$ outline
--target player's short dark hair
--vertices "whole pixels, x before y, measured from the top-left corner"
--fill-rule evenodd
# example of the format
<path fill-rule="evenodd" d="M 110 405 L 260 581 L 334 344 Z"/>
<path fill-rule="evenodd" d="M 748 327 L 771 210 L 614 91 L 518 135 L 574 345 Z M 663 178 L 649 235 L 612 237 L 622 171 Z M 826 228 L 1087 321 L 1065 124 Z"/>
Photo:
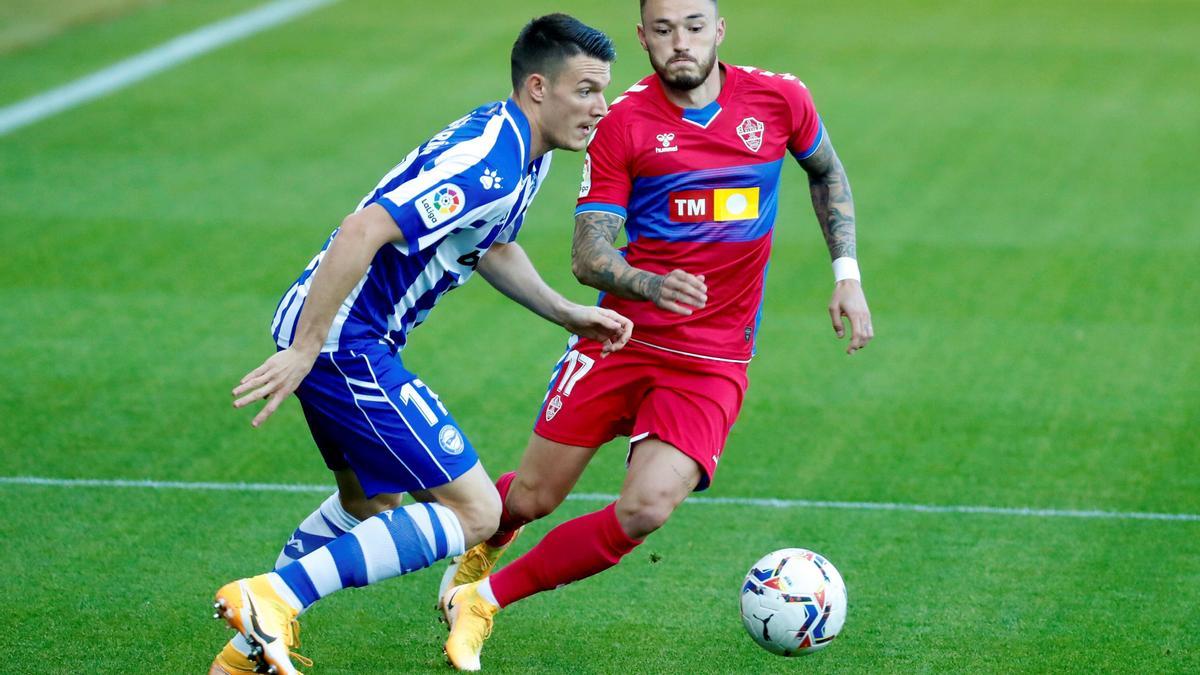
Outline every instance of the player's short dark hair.
<path fill-rule="evenodd" d="M 589 26 L 566 14 L 555 13 L 533 19 L 522 29 L 513 46 L 511 54 L 511 74 L 514 90 L 518 90 L 529 74 L 538 73 L 551 77 L 556 73 L 566 59 L 579 55 L 585 55 L 610 63 L 616 59 L 616 52 L 611 40 L 605 33 Z"/>
<path fill-rule="evenodd" d="M 644 13 L 644 7 L 646 3 L 647 0 L 640 0 L 640 11 L 641 9 Z M 711 0 L 714 6 L 718 8 L 718 0 Z"/>

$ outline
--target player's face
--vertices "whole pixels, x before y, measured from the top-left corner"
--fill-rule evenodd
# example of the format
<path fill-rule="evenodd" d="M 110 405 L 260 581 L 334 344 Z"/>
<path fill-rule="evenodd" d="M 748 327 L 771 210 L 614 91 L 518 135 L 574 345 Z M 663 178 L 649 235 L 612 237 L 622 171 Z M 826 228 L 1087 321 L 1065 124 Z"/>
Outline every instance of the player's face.
<path fill-rule="evenodd" d="M 667 86 L 680 91 L 690 91 L 705 82 L 715 65 L 717 47 L 723 40 L 725 29 L 724 20 L 716 16 L 716 5 L 710 0 L 647 0 L 642 13 L 643 24 L 637 26 L 639 40 L 648 53 L 651 64 L 660 78 Z"/>
<path fill-rule="evenodd" d="M 596 124 L 607 112 L 607 104 L 602 93 L 611 81 L 610 63 L 588 56 L 579 55 L 568 59 L 560 70 L 547 81 L 543 100 L 541 126 L 543 135 L 552 147 L 576 151 L 583 149 Z"/>

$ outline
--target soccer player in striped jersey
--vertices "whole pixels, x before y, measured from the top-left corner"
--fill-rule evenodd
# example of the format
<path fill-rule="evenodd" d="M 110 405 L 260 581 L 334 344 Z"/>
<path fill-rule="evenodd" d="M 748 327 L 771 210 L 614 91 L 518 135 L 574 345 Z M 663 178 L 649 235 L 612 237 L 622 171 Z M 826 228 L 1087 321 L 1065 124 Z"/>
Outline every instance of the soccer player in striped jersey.
<path fill-rule="evenodd" d="M 349 215 L 282 298 L 271 327 L 279 351 L 246 375 L 233 392 L 236 408 L 267 400 L 252 422 L 257 428 L 294 391 L 316 442 L 340 489 L 300 525 L 273 572 L 228 583 L 215 594 L 216 613 L 241 635 L 218 655 L 211 668 L 214 673 L 297 672 L 288 651 L 297 645 L 296 617 L 319 599 L 345 587 L 363 586 L 426 567 L 441 558 L 457 555 L 495 532 L 502 504 L 471 443 L 433 391 L 404 366 L 399 356 L 410 331 L 423 322 L 444 293 L 465 283 L 476 270 L 502 293 L 575 335 L 598 341 L 606 353 L 622 349 L 631 333 L 631 322 L 615 311 L 571 303 L 544 283 L 515 239 L 529 205 L 546 178 L 552 149 L 581 150 L 607 107 L 603 95 L 615 54 L 608 36 L 565 15 L 555 14 L 532 20 L 520 33 L 511 54 L 513 94 L 507 100 L 485 104 L 450 124 L 391 170 Z M 419 503 L 399 507 L 401 493 L 416 495 Z"/>
<path fill-rule="evenodd" d="M 807 172 L 813 205 L 833 262 L 835 285 L 828 310 L 837 336 L 845 336 L 843 317 L 851 322 L 850 354 L 864 347 L 874 334 L 856 263 L 854 209 L 848 181 L 805 85 L 792 75 L 719 63 L 716 51 L 726 31 L 715 0 L 643 0 L 638 35 L 655 71 L 616 99 L 589 145 L 576 214 L 572 264 L 578 279 L 603 291 L 600 305 L 628 315 L 636 325 L 628 348 L 601 361 L 601 345 L 586 338 L 572 340 L 554 376 L 519 468 L 497 482 L 504 506 L 499 533 L 455 561 L 444 575 L 443 609 L 453 626 L 445 648 L 459 669 L 478 670 L 480 650 L 499 608 L 610 568 L 661 526 L 692 491 L 708 488 L 747 389 L 747 365 L 753 356 L 777 206 L 781 167 L 789 155 Z M 547 514 L 562 502 L 599 446 L 617 436 L 631 438 L 627 474 L 618 499 L 604 509 L 557 525 L 532 550 L 493 574 L 497 558 L 523 524 Z M 629 244 L 619 252 L 613 242 L 623 225 Z"/>

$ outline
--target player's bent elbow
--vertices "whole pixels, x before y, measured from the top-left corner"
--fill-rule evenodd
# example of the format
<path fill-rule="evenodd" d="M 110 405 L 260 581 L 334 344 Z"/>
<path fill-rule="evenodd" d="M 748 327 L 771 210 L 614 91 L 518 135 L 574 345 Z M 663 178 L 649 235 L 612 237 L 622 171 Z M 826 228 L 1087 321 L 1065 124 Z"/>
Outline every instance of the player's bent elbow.
<path fill-rule="evenodd" d="M 361 212 L 356 212 L 350 214 L 343 218 L 337 232 L 337 237 L 345 239 L 363 239 L 367 230 L 365 219 L 361 216 Z"/>
<path fill-rule="evenodd" d="M 576 279 L 582 284 L 592 286 L 593 282 L 596 277 L 596 271 L 588 261 L 572 259 L 572 272 Z"/>
<path fill-rule="evenodd" d="M 377 249 L 388 242 L 403 242 L 403 237 L 401 231 L 395 224 L 389 213 L 376 203 L 359 211 L 349 214 L 343 219 L 337 236 L 363 243 L 373 249 Z"/>

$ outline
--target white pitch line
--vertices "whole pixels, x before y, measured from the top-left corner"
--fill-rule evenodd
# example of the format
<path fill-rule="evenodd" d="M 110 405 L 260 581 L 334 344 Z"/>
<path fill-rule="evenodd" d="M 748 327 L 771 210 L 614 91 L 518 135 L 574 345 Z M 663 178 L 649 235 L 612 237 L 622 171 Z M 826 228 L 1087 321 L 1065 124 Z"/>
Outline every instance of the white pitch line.
<path fill-rule="evenodd" d="M 25 476 L 12 477 L 0 477 L 0 484 L 64 487 L 107 487 L 152 489 L 156 490 L 173 489 L 196 491 L 238 491 L 261 492 L 317 492 L 330 493 L 334 486 L 297 484 L 195 482 L 184 482 L 112 479 L 65 479 Z"/>
<path fill-rule="evenodd" d="M 232 42 L 245 38 L 303 15 L 338 0 L 275 0 L 252 10 L 214 23 L 173 39 L 159 46 L 119 62 L 90 75 L 0 109 L 0 136 L 128 86 L 167 69 Z"/>
<path fill-rule="evenodd" d="M 1200 522 L 1200 514 L 1107 511 L 953 505 L 929 505 L 906 503 L 805 500 L 762 498 L 716 497 L 692 496 L 684 504 L 749 506 L 780 509 L 813 508 L 915 512 L 922 513 L 949 513 L 1041 517 L 1057 517 L 1099 519 Z M 144 480 L 102 479 L 63 479 L 28 476 L 0 476 L 0 485 L 17 485 L 67 487 L 104 487 L 206 491 L 295 492 L 328 494 L 335 488 L 331 485 L 258 483 L 181 482 Z M 617 495 L 598 493 L 570 494 L 567 499 L 573 501 L 606 503 L 616 500 Z"/>

